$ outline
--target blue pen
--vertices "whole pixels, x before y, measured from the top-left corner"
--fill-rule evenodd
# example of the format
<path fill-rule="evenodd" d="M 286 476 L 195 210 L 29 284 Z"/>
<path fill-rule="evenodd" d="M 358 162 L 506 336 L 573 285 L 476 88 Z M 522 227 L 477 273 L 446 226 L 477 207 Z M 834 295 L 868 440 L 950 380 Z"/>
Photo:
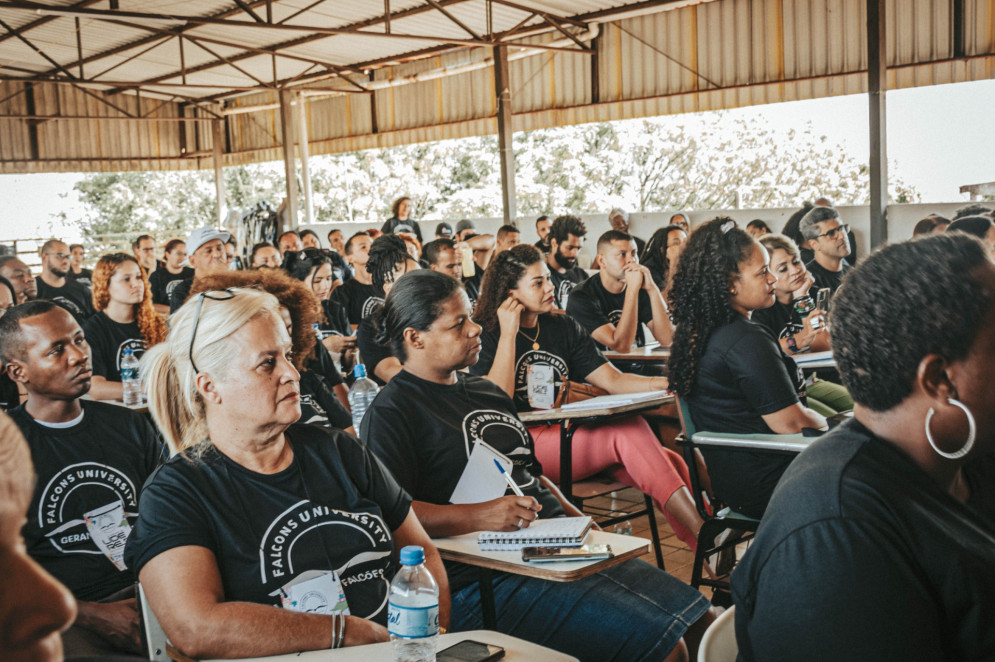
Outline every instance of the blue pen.
<path fill-rule="evenodd" d="M 516 496 L 524 497 L 525 495 L 519 487 L 513 480 L 511 476 L 504 468 L 498 460 L 494 459 L 494 463 Z"/>

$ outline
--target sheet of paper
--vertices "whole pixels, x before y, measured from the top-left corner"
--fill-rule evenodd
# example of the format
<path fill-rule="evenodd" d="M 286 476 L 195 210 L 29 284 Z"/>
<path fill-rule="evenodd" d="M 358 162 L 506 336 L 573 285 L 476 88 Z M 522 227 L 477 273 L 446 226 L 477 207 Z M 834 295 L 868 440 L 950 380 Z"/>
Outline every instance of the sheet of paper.
<path fill-rule="evenodd" d="M 451 498 L 451 503 L 458 504 L 479 503 L 495 499 L 504 495 L 508 487 L 507 482 L 494 463 L 496 459 L 509 474 L 513 467 L 512 461 L 507 457 L 483 441 L 476 440 L 467 463 Z"/>

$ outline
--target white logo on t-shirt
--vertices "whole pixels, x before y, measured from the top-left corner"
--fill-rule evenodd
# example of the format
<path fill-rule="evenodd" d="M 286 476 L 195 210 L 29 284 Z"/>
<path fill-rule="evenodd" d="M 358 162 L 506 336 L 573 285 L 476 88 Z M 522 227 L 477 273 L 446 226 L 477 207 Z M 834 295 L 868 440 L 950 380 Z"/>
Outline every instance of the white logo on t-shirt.
<path fill-rule="evenodd" d="M 334 570 L 343 588 L 358 583 L 373 582 L 372 587 L 361 589 L 365 595 L 376 594 L 380 603 L 368 614 L 356 613 L 356 604 L 350 604 L 353 615 L 366 618 L 376 615 L 386 606 L 389 577 L 384 573 L 392 550 L 392 539 L 388 527 L 380 516 L 366 512 L 350 512 L 331 508 L 302 500 L 274 518 L 264 533 L 259 549 L 260 573 L 264 584 L 275 578 L 285 585 L 298 576 L 315 568 L 294 569 L 295 548 L 299 554 L 314 545 L 324 545 L 333 540 L 342 549 L 363 549 L 337 568 L 320 568 L 324 570 Z M 314 533 L 320 527 L 329 527 L 323 539 Z"/>
<path fill-rule="evenodd" d="M 361 317 L 365 319 L 375 312 L 379 306 L 380 306 L 384 303 L 384 299 L 379 297 L 372 296 L 367 298 L 362 307 L 361 313 Z"/>
<path fill-rule="evenodd" d="M 504 412 L 495 410 L 475 410 L 465 416 L 462 424 L 466 456 L 468 460 L 474 444 L 478 440 L 484 441 L 516 462 L 516 456 L 533 456 L 530 446 L 531 438 L 524 424 L 517 418 Z M 523 488 L 531 485 L 537 480 L 533 477 L 529 483 L 519 485 Z M 520 458 L 516 463 L 521 464 Z"/>
<path fill-rule="evenodd" d="M 137 517 L 137 497 L 135 487 L 129 477 L 120 470 L 110 466 L 94 462 L 83 462 L 68 466 L 53 476 L 41 492 L 38 507 L 38 525 L 55 548 L 64 553 L 95 554 L 104 554 L 92 541 L 84 519 L 84 514 L 78 506 L 83 495 L 88 503 L 107 504 L 117 502 L 122 503 L 125 517 Z"/>

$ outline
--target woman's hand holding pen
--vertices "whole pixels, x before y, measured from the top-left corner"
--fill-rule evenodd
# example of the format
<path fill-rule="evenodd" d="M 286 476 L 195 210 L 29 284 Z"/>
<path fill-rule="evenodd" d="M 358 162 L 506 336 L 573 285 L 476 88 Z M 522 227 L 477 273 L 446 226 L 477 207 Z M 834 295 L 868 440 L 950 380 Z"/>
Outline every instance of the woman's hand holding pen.
<path fill-rule="evenodd" d="M 537 519 L 541 506 L 535 498 L 528 496 L 522 497 L 510 495 L 475 505 L 477 509 L 474 515 L 475 525 L 479 530 L 496 531 L 513 531 L 523 528 L 527 528 L 529 524 Z"/>

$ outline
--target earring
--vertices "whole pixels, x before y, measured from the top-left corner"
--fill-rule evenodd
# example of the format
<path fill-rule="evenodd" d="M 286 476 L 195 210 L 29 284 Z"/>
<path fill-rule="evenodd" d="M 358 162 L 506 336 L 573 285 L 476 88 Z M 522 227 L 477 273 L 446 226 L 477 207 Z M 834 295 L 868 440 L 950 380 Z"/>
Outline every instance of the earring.
<path fill-rule="evenodd" d="M 952 452 L 946 452 L 941 450 L 935 442 L 931 434 L 930 427 L 930 422 L 934 413 L 932 406 L 928 411 L 925 418 L 925 430 L 927 439 L 930 445 L 936 453 L 942 457 L 949 459 L 958 459 L 966 455 L 972 448 L 974 444 L 976 433 L 975 419 L 970 411 L 963 403 L 956 399 L 952 398 L 948 398 L 948 403 L 961 409 L 966 415 L 969 427 L 968 437 L 964 444 L 959 450 Z"/>

